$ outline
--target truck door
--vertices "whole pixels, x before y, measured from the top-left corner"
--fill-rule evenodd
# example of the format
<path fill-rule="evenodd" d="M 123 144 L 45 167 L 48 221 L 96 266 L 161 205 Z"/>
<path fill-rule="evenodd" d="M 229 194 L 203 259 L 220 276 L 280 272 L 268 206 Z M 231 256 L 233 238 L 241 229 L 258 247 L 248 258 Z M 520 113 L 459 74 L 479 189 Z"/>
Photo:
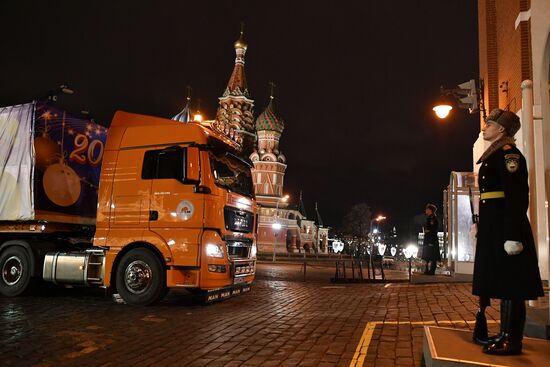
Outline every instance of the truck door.
<path fill-rule="evenodd" d="M 149 223 L 150 230 L 160 235 L 171 248 L 174 265 L 181 266 L 199 266 L 199 240 L 203 225 L 204 205 L 203 195 L 194 193 L 194 183 L 186 183 L 184 179 L 187 162 L 187 149 L 177 146 L 162 149 L 147 151 L 144 159 L 152 164 L 153 172 L 150 172 L 152 178 Z"/>
<path fill-rule="evenodd" d="M 142 158 L 143 151 L 135 150 L 131 150 L 121 150 L 118 155 L 113 184 L 113 196 L 111 209 L 112 213 L 110 217 L 111 227 L 120 229 L 127 228 L 131 229 L 135 235 L 135 228 L 147 228 L 148 224 L 148 217 L 150 194 L 150 181 L 139 179 L 139 173 L 141 169 Z"/>

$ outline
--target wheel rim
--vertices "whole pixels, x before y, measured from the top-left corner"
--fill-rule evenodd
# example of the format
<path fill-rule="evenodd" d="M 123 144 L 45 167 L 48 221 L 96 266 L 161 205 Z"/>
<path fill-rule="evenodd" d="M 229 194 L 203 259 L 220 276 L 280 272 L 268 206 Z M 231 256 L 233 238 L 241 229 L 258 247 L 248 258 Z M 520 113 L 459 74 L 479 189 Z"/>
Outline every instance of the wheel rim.
<path fill-rule="evenodd" d="M 140 294 L 144 292 L 148 289 L 151 284 L 152 280 L 152 271 L 149 265 L 143 261 L 137 260 L 130 263 L 127 267 L 125 271 L 125 278 L 126 286 L 129 291 L 134 294 Z"/>
<path fill-rule="evenodd" d="M 2 278 L 5 284 L 12 286 L 16 284 L 22 277 L 24 268 L 22 262 L 20 258 L 16 256 L 10 256 L 4 263 L 2 270 Z"/>

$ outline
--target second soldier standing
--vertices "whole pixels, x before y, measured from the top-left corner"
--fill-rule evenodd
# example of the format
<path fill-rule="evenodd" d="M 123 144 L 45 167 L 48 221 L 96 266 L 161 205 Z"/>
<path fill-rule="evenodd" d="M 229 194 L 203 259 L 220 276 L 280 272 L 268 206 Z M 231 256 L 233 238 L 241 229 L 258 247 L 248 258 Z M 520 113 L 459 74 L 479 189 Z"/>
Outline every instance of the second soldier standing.
<path fill-rule="evenodd" d="M 426 219 L 426 223 L 424 227 L 424 235 L 422 251 L 422 259 L 426 261 L 426 266 L 424 274 L 429 275 L 435 275 L 435 271 L 437 266 L 437 262 L 440 261 L 439 242 L 438 235 L 439 223 L 436 215 L 437 207 L 432 204 L 427 204 L 425 209 Z"/>

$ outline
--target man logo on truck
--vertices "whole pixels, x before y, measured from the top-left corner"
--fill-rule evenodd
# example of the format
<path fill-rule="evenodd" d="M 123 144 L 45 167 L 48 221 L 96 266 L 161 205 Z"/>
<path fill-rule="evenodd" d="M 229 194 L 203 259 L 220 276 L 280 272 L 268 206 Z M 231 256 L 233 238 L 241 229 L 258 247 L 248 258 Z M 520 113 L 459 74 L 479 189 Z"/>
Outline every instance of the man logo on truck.
<path fill-rule="evenodd" d="M 178 204 L 177 209 L 177 214 L 179 218 L 185 221 L 190 219 L 193 216 L 194 210 L 193 204 L 190 201 L 184 200 Z"/>

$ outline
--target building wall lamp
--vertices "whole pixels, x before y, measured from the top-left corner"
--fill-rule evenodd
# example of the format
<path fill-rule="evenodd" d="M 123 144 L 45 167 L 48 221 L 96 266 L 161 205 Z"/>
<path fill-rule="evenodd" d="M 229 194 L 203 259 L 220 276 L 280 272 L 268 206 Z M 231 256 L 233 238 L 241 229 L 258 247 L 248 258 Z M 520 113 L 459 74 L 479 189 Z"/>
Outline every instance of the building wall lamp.
<path fill-rule="evenodd" d="M 433 108 L 433 110 L 439 118 L 443 119 L 448 116 L 454 105 L 455 105 L 459 108 L 468 109 L 471 114 L 481 112 L 484 120 L 486 119 L 486 112 L 484 102 L 484 94 L 483 96 L 484 86 L 483 79 L 480 79 L 476 82 L 475 78 L 458 85 L 458 88 L 446 89 L 442 86 L 440 90 L 440 97 L 437 104 Z"/>

